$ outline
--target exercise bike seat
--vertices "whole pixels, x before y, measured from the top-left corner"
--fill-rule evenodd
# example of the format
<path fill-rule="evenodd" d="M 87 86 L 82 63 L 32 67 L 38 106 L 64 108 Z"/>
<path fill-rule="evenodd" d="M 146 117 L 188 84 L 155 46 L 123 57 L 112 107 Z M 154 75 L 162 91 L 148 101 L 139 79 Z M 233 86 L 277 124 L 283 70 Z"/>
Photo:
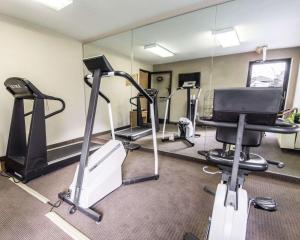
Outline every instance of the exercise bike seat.
<path fill-rule="evenodd" d="M 224 153 L 224 149 L 214 149 L 209 151 L 208 152 L 206 156 L 206 157 L 208 161 L 222 168 L 222 166 L 230 167 L 231 168 L 233 164 L 234 154 L 234 150 L 229 153 Z M 242 157 L 239 163 L 239 169 L 249 171 L 266 171 L 268 168 L 268 164 L 266 160 L 262 157 L 256 154 L 249 153 L 249 158 L 243 160 L 243 158 Z"/>

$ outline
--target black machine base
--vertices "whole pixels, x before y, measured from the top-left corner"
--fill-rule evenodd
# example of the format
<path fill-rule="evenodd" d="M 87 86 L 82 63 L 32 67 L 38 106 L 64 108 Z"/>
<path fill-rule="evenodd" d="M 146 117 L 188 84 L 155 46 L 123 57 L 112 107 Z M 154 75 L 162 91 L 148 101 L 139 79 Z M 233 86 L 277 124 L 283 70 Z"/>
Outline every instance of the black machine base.
<path fill-rule="evenodd" d="M 84 214 L 93 220 L 98 223 L 102 220 L 102 213 L 100 213 L 90 208 L 85 209 L 75 205 L 69 198 L 69 193 L 67 192 L 60 192 L 58 195 L 59 199 L 60 199 L 72 206 L 72 207 L 69 212 L 70 214 L 74 214 L 77 210 Z"/>
<path fill-rule="evenodd" d="M 47 164 L 40 164 L 40 166 L 35 168 L 31 170 L 25 168 L 24 165 L 25 159 L 18 157 L 7 157 L 7 160 L 5 161 L 6 173 L 20 181 L 26 183 L 34 179 L 67 166 L 74 163 L 79 161 L 81 153 L 82 143 L 77 143 L 65 146 L 59 148 L 51 149 L 47 151 Z M 90 153 L 92 153 L 98 149 L 102 145 L 92 143 L 90 149 Z"/>
<path fill-rule="evenodd" d="M 159 179 L 159 175 L 149 175 L 151 176 L 136 177 L 137 178 L 125 179 L 123 181 L 123 185 L 129 185 L 138 183 L 152 180 L 157 180 Z"/>
<path fill-rule="evenodd" d="M 208 151 L 203 150 L 199 150 L 196 152 L 200 155 L 205 157 L 205 159 L 208 155 Z"/>
<path fill-rule="evenodd" d="M 186 142 L 186 143 L 192 147 L 195 145 L 194 142 L 193 142 L 187 138 L 176 135 L 175 134 L 174 139 L 170 139 L 170 137 L 166 137 L 161 139 L 162 142 L 171 141 L 175 141 L 182 140 Z"/>
<path fill-rule="evenodd" d="M 127 151 L 131 151 L 131 152 L 135 150 L 137 150 L 141 148 L 141 145 L 139 144 L 128 142 L 124 141 L 126 142 L 123 142 L 124 147 Z"/>
<path fill-rule="evenodd" d="M 184 240 L 199 240 L 199 238 L 198 238 L 194 235 L 191 233 L 185 233 L 183 239 Z"/>

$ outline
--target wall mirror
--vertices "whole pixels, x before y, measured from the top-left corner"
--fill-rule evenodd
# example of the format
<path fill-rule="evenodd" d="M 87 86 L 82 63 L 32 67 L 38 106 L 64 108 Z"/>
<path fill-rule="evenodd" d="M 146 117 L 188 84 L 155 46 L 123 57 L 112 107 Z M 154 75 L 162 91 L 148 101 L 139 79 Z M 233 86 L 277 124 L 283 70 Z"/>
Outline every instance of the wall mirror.
<path fill-rule="evenodd" d="M 287 118 L 295 112 L 294 107 L 300 107 L 295 97 L 300 94 L 295 89 L 298 76 L 300 49 L 300 36 L 295 33 L 295 29 L 299 28 L 299 23 L 295 20 L 298 14 L 296 9 L 299 9 L 300 5 L 299 1 L 289 1 L 289 5 L 285 2 L 268 0 L 261 1 L 257 0 L 250 1 L 244 0 L 238 0 L 225 3 L 217 6 L 215 35 L 217 45 L 214 52 L 214 59 L 212 89 L 218 88 L 235 87 L 278 87 L 283 88 L 284 93 L 284 97 L 281 110 L 290 109 L 284 117 Z M 296 134 L 292 135 L 283 135 L 270 133 L 266 133 L 263 138 L 261 147 L 251 149 L 252 152 L 257 153 L 263 156 L 267 159 L 285 162 L 285 168 L 279 169 L 271 164 L 268 171 L 290 176 L 300 177 L 300 162 L 298 161 L 300 156 L 299 147 L 299 138 Z M 227 47 L 222 46 L 225 44 L 232 45 Z"/>
<path fill-rule="evenodd" d="M 294 107 L 300 107 L 298 98 L 300 86 L 296 86 L 298 76 L 300 57 L 300 36 L 294 33 L 300 26 L 296 19 L 300 5 L 299 1 L 293 0 L 288 4 L 278 0 L 235 0 L 154 23 L 89 43 L 84 45 L 84 56 L 88 57 L 101 54 L 105 54 L 111 61 L 114 68 L 128 72 L 146 89 L 156 89 L 157 107 L 157 118 L 159 129 L 157 136 L 160 151 L 178 155 L 185 159 L 204 161 L 204 157 L 197 152 L 223 146 L 215 140 L 215 129 L 200 126 L 196 126 L 196 130 L 191 143 L 182 138 L 177 141 L 176 136 L 179 130 L 177 123 L 182 117 L 190 119 L 192 123 L 195 118 L 202 117 L 210 117 L 212 113 L 213 97 L 214 89 L 238 87 L 282 87 L 285 91 L 282 109 L 292 109 L 283 116 L 287 119 L 293 112 Z M 145 99 L 139 98 L 140 114 L 137 110 L 137 92 L 124 80 L 117 79 L 111 81 L 103 82 L 103 89 L 113 100 L 113 111 L 115 128 L 119 129 L 132 128 L 141 125 L 146 128 L 150 123 L 149 106 Z M 276 134 L 266 134 L 260 148 L 253 148 L 253 153 L 258 153 L 269 159 L 285 162 L 286 167 L 281 169 L 271 166 L 268 171 L 278 174 L 300 177 L 299 151 L 300 147 L 300 135 L 284 136 Z M 108 118 L 99 115 L 96 132 L 109 130 Z M 152 148 L 151 135 L 146 135 L 135 141 L 145 148 Z M 106 106 L 101 103 L 98 110 L 106 114 Z M 170 141 L 161 141 L 162 138 L 170 138 Z M 198 98 L 199 88 L 201 88 L 197 105 L 195 100 Z M 166 120 L 165 132 L 163 133 L 164 120 Z M 88 88 L 86 94 L 88 100 Z"/>

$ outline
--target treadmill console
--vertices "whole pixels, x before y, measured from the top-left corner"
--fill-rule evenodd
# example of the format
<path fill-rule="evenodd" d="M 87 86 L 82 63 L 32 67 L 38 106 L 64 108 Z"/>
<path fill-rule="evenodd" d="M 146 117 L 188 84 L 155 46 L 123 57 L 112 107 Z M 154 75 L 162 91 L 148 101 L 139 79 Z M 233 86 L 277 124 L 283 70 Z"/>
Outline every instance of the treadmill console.
<path fill-rule="evenodd" d="M 148 88 L 150 89 L 145 89 L 145 90 L 148 94 L 149 95 L 152 97 L 157 95 L 158 94 L 158 90 L 156 89 Z"/>
<path fill-rule="evenodd" d="M 196 86 L 196 81 L 187 81 L 183 83 L 182 87 L 185 88 L 195 88 Z"/>
<path fill-rule="evenodd" d="M 99 56 L 85 59 L 83 61 L 89 71 L 93 73 L 94 71 L 99 69 L 101 72 L 105 73 L 109 72 L 113 72 L 114 71 L 112 67 L 104 55 L 101 55 L 103 56 Z"/>
<path fill-rule="evenodd" d="M 157 89 L 149 88 L 148 89 L 144 89 L 149 96 L 152 97 L 156 97 L 158 93 L 158 90 Z M 140 93 L 137 95 L 140 97 L 145 97 Z"/>
<path fill-rule="evenodd" d="M 200 88 L 200 84 L 201 74 L 200 72 L 197 72 L 193 73 L 182 73 L 178 75 L 178 88 Z"/>
<path fill-rule="evenodd" d="M 34 92 L 33 89 L 31 89 L 29 81 L 22 78 L 14 77 L 10 78 L 8 78 L 4 83 L 4 84 L 6 88 L 13 96 L 17 98 L 24 97 L 33 97 Z"/>

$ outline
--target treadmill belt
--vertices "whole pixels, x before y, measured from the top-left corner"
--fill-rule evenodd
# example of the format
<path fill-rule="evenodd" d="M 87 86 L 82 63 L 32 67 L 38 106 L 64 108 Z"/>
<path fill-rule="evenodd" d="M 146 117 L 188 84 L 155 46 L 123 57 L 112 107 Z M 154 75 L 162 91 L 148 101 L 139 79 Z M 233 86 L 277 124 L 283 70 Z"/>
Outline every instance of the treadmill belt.
<path fill-rule="evenodd" d="M 115 135 L 119 137 L 128 139 L 129 140 L 133 141 L 145 136 L 152 134 L 152 128 L 145 128 L 139 127 L 135 127 L 133 128 L 129 128 L 115 132 Z"/>
<path fill-rule="evenodd" d="M 61 147 L 53 149 L 48 150 L 47 155 L 48 162 L 65 158 L 67 158 L 72 155 L 73 156 L 79 155 L 81 154 L 82 146 L 82 142 L 78 143 L 77 143 Z M 90 151 L 94 150 L 101 147 L 101 145 L 95 143 L 91 143 L 90 146 Z"/>

